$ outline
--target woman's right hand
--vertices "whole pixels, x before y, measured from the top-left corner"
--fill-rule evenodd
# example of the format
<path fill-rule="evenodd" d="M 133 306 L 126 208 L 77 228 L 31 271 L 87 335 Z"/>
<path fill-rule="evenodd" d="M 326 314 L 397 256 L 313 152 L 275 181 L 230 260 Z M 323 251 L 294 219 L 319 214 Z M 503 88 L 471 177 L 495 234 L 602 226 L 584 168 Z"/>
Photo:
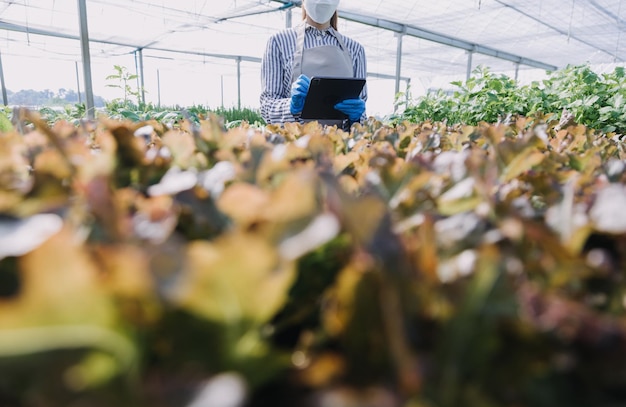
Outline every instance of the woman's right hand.
<path fill-rule="evenodd" d="M 290 112 L 295 115 L 302 112 L 304 106 L 304 102 L 309 89 L 310 83 L 310 78 L 303 74 L 301 74 L 292 84 L 291 89 Z"/>

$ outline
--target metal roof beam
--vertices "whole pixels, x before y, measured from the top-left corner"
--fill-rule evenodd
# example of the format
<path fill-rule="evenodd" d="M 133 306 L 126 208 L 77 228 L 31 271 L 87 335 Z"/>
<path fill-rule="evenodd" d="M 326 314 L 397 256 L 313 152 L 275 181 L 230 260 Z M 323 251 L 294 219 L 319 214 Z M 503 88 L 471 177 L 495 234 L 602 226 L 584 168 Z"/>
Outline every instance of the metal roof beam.
<path fill-rule="evenodd" d="M 188 51 L 177 49 L 176 50 L 156 47 L 152 47 L 151 45 L 142 45 L 126 43 L 109 40 L 93 38 L 89 38 L 90 42 L 126 47 L 132 48 L 136 50 L 148 49 L 151 50 L 169 52 L 210 57 L 235 60 L 258 63 L 261 62 L 261 58 L 246 56 L 242 56 L 222 54 L 208 53 L 192 51 Z M 6 22 L 0 20 L 0 30 L 4 30 L 27 33 L 31 34 L 54 37 L 79 41 L 80 36 L 29 27 Z"/>
<path fill-rule="evenodd" d="M 509 8 L 522 15 L 532 20 L 553 30 L 559 34 L 568 38 L 571 38 L 585 45 L 598 50 L 615 58 L 615 62 L 624 62 L 623 58 L 618 57 L 617 50 L 615 52 L 602 48 L 571 34 L 571 33 L 558 28 L 553 25 L 549 24 L 527 12 L 524 11 L 516 6 L 510 5 L 500 0 L 495 1 L 505 7 Z M 620 26 L 624 26 L 624 20 L 621 20 L 619 16 L 613 14 L 599 5 L 593 0 L 588 0 L 589 3 L 600 12 L 606 15 L 610 18 L 616 20 L 618 26 L 618 30 L 622 30 Z"/>
<path fill-rule="evenodd" d="M 550 71 L 557 70 L 556 66 L 495 49 L 456 38 L 437 33 L 414 26 L 399 23 L 384 19 L 373 17 L 351 12 L 340 10 L 340 17 L 347 20 L 408 35 L 445 45 L 466 50 L 466 51 L 478 53 L 529 66 Z M 291 4 L 295 6 L 301 6 L 302 0 L 296 0 L 290 1 L 286 0 L 272 0 L 286 5 Z"/>
<path fill-rule="evenodd" d="M 157 51 L 176 53 L 190 55 L 204 56 L 218 58 L 227 59 L 231 59 L 237 61 L 243 61 L 248 62 L 259 63 L 263 60 L 257 57 L 237 55 L 220 54 L 200 52 L 196 51 L 190 51 L 186 50 L 161 48 L 157 47 L 148 47 L 144 49 L 147 49 Z"/>
<path fill-rule="evenodd" d="M 367 72 L 367 76 L 370 77 L 380 79 L 385 79 L 394 80 L 396 79 L 396 75 L 392 75 L 379 73 L 371 72 Z M 400 80 L 409 81 L 411 80 L 411 78 L 403 76 L 398 77 Z"/>

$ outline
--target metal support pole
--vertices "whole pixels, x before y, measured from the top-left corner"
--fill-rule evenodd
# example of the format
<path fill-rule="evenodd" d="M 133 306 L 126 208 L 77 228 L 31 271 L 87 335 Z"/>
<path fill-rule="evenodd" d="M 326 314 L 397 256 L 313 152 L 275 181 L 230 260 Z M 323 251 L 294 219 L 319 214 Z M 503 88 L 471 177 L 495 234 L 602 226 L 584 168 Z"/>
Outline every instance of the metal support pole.
<path fill-rule="evenodd" d="M 145 97 L 144 76 L 143 55 L 142 49 L 141 48 L 137 50 L 137 54 L 139 62 L 139 75 L 140 83 L 141 101 L 144 106 L 145 104 Z"/>
<path fill-rule="evenodd" d="M 75 61 L 75 66 L 76 78 L 78 94 L 78 103 L 81 104 L 82 102 L 81 89 L 80 84 L 79 71 L 78 67 L 78 63 L 79 62 Z"/>
<path fill-rule="evenodd" d="M 397 43 L 396 66 L 395 89 L 395 95 L 397 95 L 400 91 L 401 66 L 402 64 L 402 48 L 404 33 L 397 33 Z"/>
<path fill-rule="evenodd" d="M 473 51 L 468 51 L 468 58 L 467 67 L 466 80 L 469 80 L 471 76 L 472 71 L 472 67 Z"/>
<path fill-rule="evenodd" d="M 411 80 L 412 79 L 408 78 L 406 80 L 406 87 L 407 91 L 405 93 L 405 100 L 407 105 L 407 107 L 410 101 L 409 99 L 410 97 L 408 89 L 410 89 L 410 84 Z"/>
<path fill-rule="evenodd" d="M 238 109 L 241 109 L 241 57 L 237 57 L 237 82 L 238 102 Z"/>
<path fill-rule="evenodd" d="M 515 65 L 515 78 L 514 78 L 516 82 L 518 80 L 519 70 L 520 65 L 521 64 L 517 63 Z"/>
<path fill-rule="evenodd" d="M 87 118 L 93 119 L 95 115 L 94 108 L 94 100 L 92 84 L 91 70 L 88 29 L 87 18 L 86 0 L 78 0 L 78 4 L 80 20 L 80 36 L 82 55 L 83 69 L 85 85 L 86 99 L 86 110 Z"/>
<path fill-rule="evenodd" d="M 158 68 L 157 71 L 157 95 L 158 98 L 157 101 L 159 109 L 161 105 L 161 96 L 160 77 L 160 72 Z"/>
<path fill-rule="evenodd" d="M 2 91 L 3 104 L 6 106 L 7 104 L 8 106 L 8 99 L 7 94 L 4 77 L 2 60 L 1 53 L 0 51 L 0 83 Z"/>
<path fill-rule="evenodd" d="M 292 26 L 292 10 L 291 8 L 286 10 L 286 28 L 291 28 Z"/>
<path fill-rule="evenodd" d="M 224 79 L 223 75 L 220 76 L 221 82 L 221 107 L 224 108 Z"/>

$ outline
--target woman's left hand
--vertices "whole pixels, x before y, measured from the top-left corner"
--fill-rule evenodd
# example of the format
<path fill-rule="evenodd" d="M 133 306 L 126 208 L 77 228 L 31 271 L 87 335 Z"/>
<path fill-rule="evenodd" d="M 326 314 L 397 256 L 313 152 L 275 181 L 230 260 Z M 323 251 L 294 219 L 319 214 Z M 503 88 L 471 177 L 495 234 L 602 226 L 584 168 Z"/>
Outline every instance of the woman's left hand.
<path fill-rule="evenodd" d="M 361 98 L 357 99 L 347 99 L 341 102 L 337 103 L 334 107 L 335 109 L 340 111 L 345 114 L 349 117 L 350 121 L 355 122 L 359 121 L 365 111 L 365 102 Z"/>

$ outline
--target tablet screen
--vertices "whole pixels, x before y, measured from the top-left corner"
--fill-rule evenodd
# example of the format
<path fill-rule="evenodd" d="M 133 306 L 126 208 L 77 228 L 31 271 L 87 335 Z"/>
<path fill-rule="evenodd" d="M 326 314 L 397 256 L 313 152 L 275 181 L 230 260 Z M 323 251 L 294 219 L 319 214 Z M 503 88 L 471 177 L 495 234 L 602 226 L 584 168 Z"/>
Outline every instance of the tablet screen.
<path fill-rule="evenodd" d="M 366 79 L 350 78 L 312 77 L 301 115 L 302 119 L 324 120 L 335 119 L 342 120 L 347 118 L 346 114 L 334 109 L 334 105 L 339 102 L 348 99 L 353 99 L 358 98 L 365 84 Z"/>

